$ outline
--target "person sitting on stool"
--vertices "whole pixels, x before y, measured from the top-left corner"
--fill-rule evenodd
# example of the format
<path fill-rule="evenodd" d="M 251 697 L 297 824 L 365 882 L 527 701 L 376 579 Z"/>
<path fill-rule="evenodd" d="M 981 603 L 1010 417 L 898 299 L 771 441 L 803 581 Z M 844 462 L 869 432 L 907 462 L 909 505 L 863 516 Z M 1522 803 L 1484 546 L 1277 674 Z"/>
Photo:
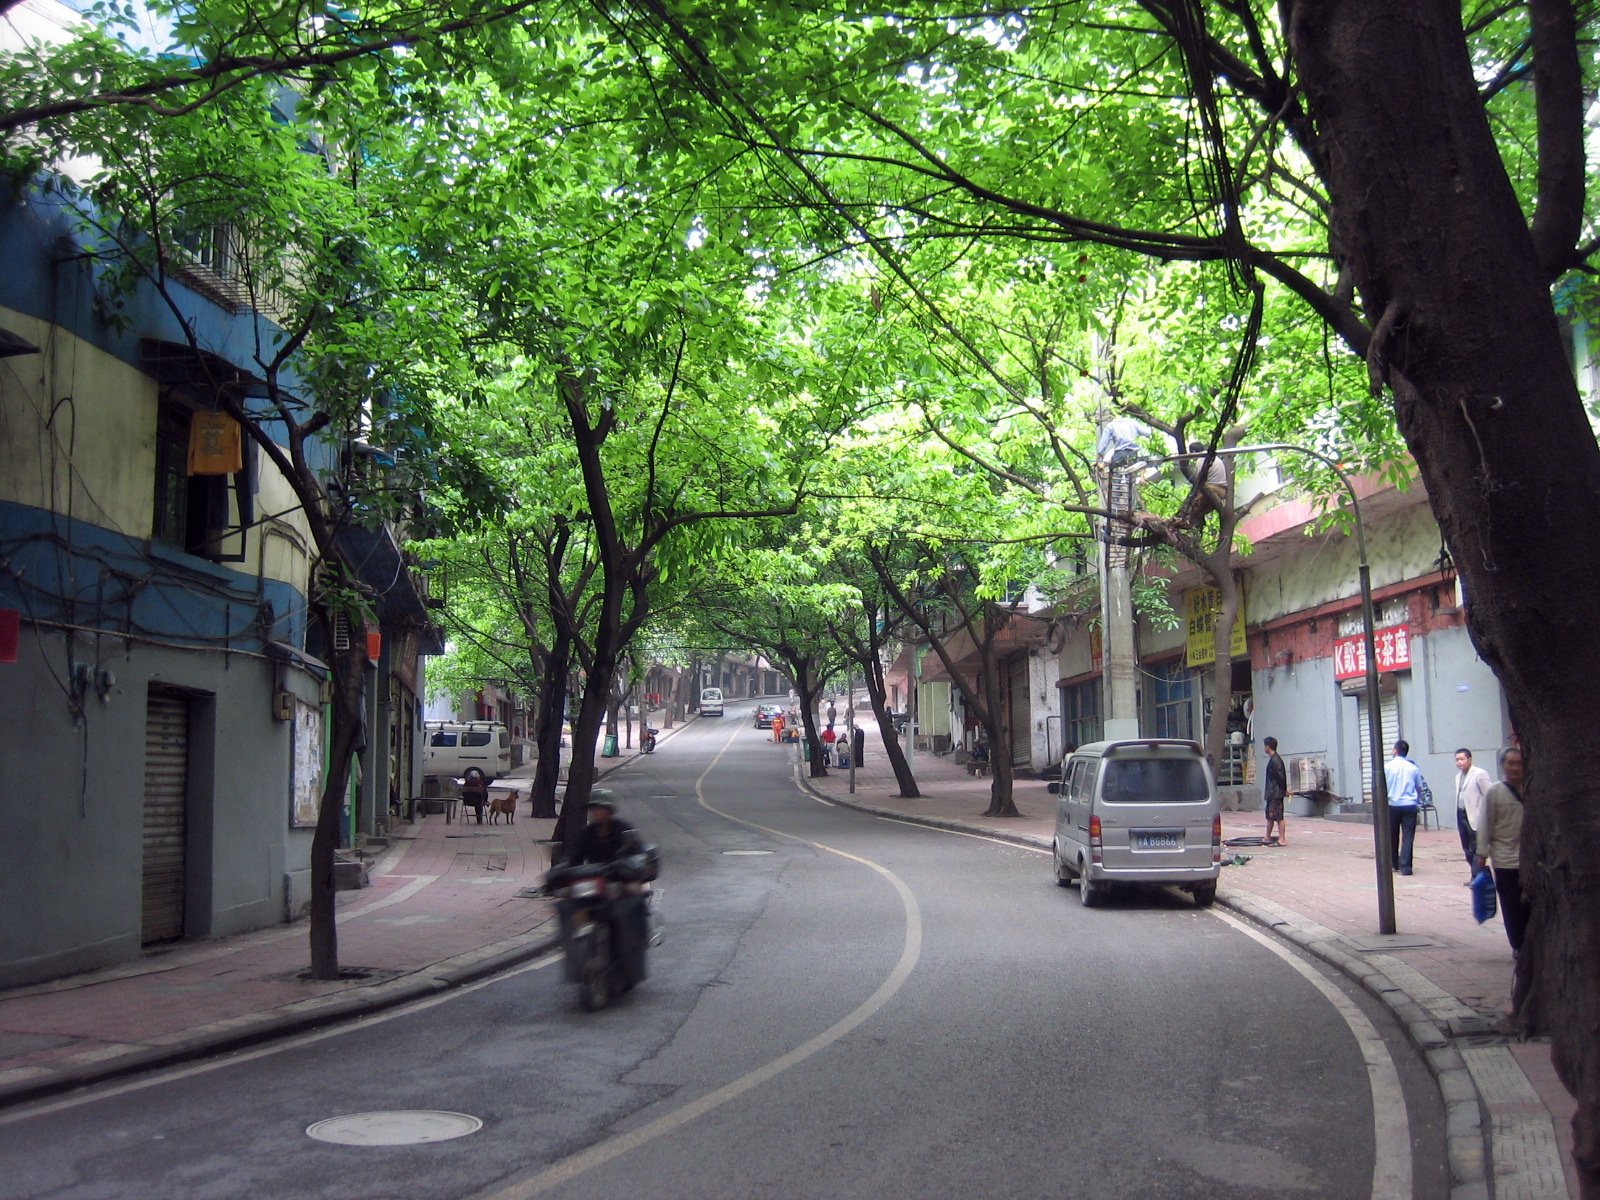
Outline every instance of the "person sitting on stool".
<path fill-rule="evenodd" d="M 482 824 L 484 820 L 484 810 L 488 802 L 488 780 L 486 775 L 479 767 L 470 767 L 465 773 L 462 785 L 462 802 L 464 806 L 472 808 L 476 812 L 477 823 Z"/>

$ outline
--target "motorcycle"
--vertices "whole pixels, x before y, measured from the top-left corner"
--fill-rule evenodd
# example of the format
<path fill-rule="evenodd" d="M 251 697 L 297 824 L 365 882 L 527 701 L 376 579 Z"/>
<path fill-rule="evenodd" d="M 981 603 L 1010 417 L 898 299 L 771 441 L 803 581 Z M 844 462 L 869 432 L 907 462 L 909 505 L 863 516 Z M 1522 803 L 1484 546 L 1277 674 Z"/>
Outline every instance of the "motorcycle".
<path fill-rule="evenodd" d="M 647 977 L 645 949 L 660 942 L 655 893 L 649 886 L 658 876 L 659 855 L 653 846 L 605 864 L 575 864 L 551 869 L 546 878 L 546 890 L 556 898 L 564 957 L 564 979 L 580 986 L 580 1001 L 585 1011 L 597 1011 Z"/>
<path fill-rule="evenodd" d="M 655 752 L 657 736 L 659 730 L 655 728 L 645 727 L 641 744 L 643 754 L 650 754 Z"/>

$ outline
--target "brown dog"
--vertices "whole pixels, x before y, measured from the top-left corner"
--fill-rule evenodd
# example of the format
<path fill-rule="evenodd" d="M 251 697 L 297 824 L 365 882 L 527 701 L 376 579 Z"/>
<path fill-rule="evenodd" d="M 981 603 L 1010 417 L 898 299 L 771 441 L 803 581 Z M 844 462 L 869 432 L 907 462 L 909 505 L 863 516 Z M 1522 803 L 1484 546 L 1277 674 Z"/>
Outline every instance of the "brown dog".
<path fill-rule="evenodd" d="M 505 815 L 509 824 L 514 824 L 515 810 L 519 792 L 513 791 L 499 795 L 491 795 L 489 807 L 490 814 L 489 823 L 494 825 L 500 815 Z"/>

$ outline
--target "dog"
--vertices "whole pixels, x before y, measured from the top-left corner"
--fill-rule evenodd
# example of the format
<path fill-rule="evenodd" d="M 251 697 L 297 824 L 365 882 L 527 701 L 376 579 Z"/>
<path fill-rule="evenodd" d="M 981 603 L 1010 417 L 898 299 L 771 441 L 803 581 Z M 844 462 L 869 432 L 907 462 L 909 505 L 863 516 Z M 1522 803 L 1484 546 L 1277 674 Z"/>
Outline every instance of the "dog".
<path fill-rule="evenodd" d="M 489 807 L 490 812 L 489 823 L 495 825 L 500 814 L 506 816 L 508 824 L 514 824 L 516 804 L 518 800 L 518 792 L 514 791 L 501 795 L 491 795 Z"/>

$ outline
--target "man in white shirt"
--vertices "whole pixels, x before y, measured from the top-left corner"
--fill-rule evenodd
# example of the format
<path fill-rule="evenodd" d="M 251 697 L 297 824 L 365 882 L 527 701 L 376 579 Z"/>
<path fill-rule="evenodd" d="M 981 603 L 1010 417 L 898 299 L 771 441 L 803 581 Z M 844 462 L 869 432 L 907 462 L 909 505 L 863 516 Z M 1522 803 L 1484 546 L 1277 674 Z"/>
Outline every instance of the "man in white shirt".
<path fill-rule="evenodd" d="M 1469 870 L 1469 883 L 1475 867 L 1477 831 L 1481 827 L 1484 800 L 1493 782 L 1486 771 L 1474 765 L 1471 751 L 1464 747 L 1455 752 L 1454 758 L 1458 771 L 1456 778 L 1456 820 L 1458 833 Z"/>

